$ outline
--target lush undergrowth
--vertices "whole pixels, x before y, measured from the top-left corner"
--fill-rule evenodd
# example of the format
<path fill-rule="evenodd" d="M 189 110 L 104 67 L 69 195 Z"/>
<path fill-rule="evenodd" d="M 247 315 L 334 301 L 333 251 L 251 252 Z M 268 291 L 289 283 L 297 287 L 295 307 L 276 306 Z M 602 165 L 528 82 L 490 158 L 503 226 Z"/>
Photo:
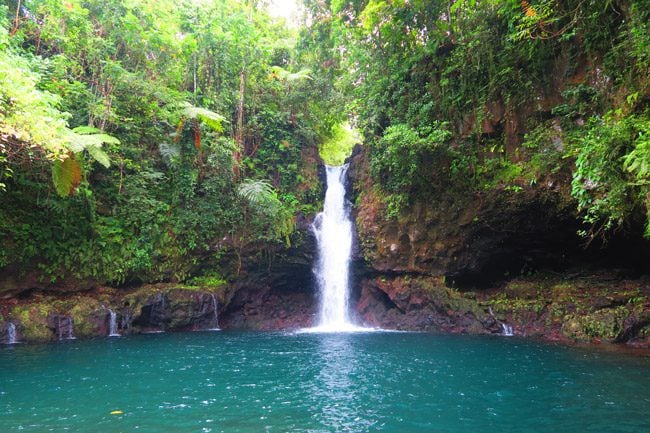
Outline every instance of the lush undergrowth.
<path fill-rule="evenodd" d="M 321 2 L 307 2 L 329 34 L 344 72 L 340 85 L 351 97 L 348 108 L 356 114 L 369 150 L 372 175 L 386 199 L 389 216 L 396 216 L 416 200 L 429 200 L 430 192 L 453 189 L 472 193 L 502 188 L 515 191 L 559 183 L 560 171 L 572 177 L 572 195 L 586 224 L 585 237 L 606 236 L 615 230 L 646 221 L 646 236 L 650 236 L 650 162 L 648 101 L 649 97 L 650 38 L 647 25 L 650 3 L 646 0 L 585 1 L 581 0 L 476 0 L 391 2 L 382 0 L 360 0 L 347 2 L 333 1 L 325 8 Z"/>
<path fill-rule="evenodd" d="M 268 257 L 295 241 L 296 221 L 319 208 L 318 148 L 326 162 L 339 165 L 358 138 L 343 126 L 347 120 L 360 130 L 369 155 L 371 175 L 387 205 L 389 217 L 398 216 L 416 201 L 426 202 L 435 190 L 461 194 L 548 187 L 564 181 L 584 219 L 586 237 L 605 237 L 614 230 L 644 224 L 650 237 L 650 157 L 648 0 L 528 0 L 304 1 L 306 17 L 300 30 L 294 30 L 269 17 L 263 6 L 251 1 L 55 0 L 8 1 L 0 13 L 0 274 L 33 275 L 45 282 L 73 277 L 115 284 L 144 281 L 175 281 L 198 277 L 218 280 L 239 273 L 244 256 Z"/>
<path fill-rule="evenodd" d="M 56 281 L 71 276 L 116 284 L 132 281 L 182 280 L 208 272 L 206 277 L 215 278 L 239 272 L 243 252 L 253 255 L 283 248 L 292 241 L 297 215 L 311 213 L 318 207 L 321 186 L 317 174 L 317 146 L 338 120 L 325 115 L 328 80 L 308 69 L 314 61 L 309 49 L 295 51 L 297 35 L 253 3 L 222 0 L 212 2 L 37 0 L 28 2 L 10 1 L 0 12 L 0 269 L 22 275 L 36 273 L 41 282 Z M 311 94 L 323 88 L 319 100 Z"/>

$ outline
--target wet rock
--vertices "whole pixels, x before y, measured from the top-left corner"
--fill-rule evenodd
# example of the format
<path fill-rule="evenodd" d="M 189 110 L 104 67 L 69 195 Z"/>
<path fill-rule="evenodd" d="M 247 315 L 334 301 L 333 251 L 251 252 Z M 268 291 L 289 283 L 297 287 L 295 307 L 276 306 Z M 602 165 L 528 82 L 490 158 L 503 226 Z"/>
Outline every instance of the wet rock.
<path fill-rule="evenodd" d="M 118 333 L 123 334 L 156 331 L 172 331 L 193 330 L 213 328 L 217 326 L 218 307 L 222 306 L 227 294 L 226 287 L 210 292 L 194 287 L 187 287 L 168 285 L 153 285 L 127 290 L 121 290 L 105 288 L 60 297 L 51 292 L 33 294 L 33 296 L 0 304 L 0 323 L 10 320 L 18 325 L 20 334 L 27 342 L 48 341 L 69 338 L 71 332 L 73 337 L 80 338 L 108 336 L 110 332 L 110 310 L 115 312 Z"/>
<path fill-rule="evenodd" d="M 399 277 L 391 278 L 382 277 L 363 281 L 360 299 L 357 305 L 357 311 L 361 319 L 368 325 L 392 329 L 437 331 L 459 333 L 499 333 L 500 328 L 493 318 L 474 300 L 464 297 L 459 293 L 444 286 L 440 278 L 426 277 Z"/>
<path fill-rule="evenodd" d="M 144 332 L 155 331 L 163 331 L 168 327 L 170 319 L 167 309 L 169 302 L 165 294 L 160 292 L 149 296 L 142 306 L 140 307 L 140 311 L 131 324 Z"/>
<path fill-rule="evenodd" d="M 290 290 L 274 288 L 267 284 L 245 282 L 238 287 L 223 316 L 222 325 L 227 328 L 236 329 L 267 330 L 290 330 L 308 327 L 313 325 L 316 312 L 315 298 L 311 291 L 299 290 Z"/>
<path fill-rule="evenodd" d="M 71 316 L 60 314 L 50 314 L 47 319 L 48 325 L 56 339 L 59 340 L 70 339 L 75 338 L 74 331 L 74 322 Z"/>

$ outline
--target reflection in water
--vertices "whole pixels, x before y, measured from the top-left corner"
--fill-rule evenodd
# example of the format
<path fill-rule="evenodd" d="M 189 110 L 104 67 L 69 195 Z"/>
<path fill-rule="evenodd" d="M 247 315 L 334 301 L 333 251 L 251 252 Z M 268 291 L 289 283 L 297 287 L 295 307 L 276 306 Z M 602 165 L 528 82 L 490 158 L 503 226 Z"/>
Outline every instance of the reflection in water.
<path fill-rule="evenodd" d="M 371 420 L 366 418 L 360 408 L 364 406 L 361 396 L 367 393 L 365 381 L 360 382 L 359 361 L 359 354 L 352 339 L 353 335 L 342 333 L 340 334 L 323 334 L 317 349 L 317 357 L 320 368 L 311 385 L 312 407 L 314 419 L 329 431 L 342 432 L 356 432 L 365 431 L 375 423 Z"/>

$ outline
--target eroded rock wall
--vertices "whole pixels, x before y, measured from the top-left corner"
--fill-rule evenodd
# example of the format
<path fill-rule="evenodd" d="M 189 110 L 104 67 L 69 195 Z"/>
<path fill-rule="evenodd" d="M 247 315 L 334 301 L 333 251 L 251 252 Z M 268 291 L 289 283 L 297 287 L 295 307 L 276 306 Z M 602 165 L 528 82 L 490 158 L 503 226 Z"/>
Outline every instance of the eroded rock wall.
<path fill-rule="evenodd" d="M 580 225 L 568 187 L 569 179 L 559 179 L 516 191 L 500 188 L 470 194 L 447 190 L 432 184 L 432 194 L 417 198 L 396 218 L 388 218 L 384 201 L 369 175 L 367 154 L 358 148 L 352 160 L 352 188 L 359 242 L 357 251 L 361 277 L 357 309 L 360 319 L 370 325 L 386 328 L 464 333 L 502 333 L 510 325 L 516 334 L 564 341 L 629 342 L 639 345 L 648 345 L 650 305 L 648 278 L 650 256 L 647 243 L 635 234 L 614 236 L 607 245 L 595 244 L 586 249 L 584 240 L 576 234 Z"/>

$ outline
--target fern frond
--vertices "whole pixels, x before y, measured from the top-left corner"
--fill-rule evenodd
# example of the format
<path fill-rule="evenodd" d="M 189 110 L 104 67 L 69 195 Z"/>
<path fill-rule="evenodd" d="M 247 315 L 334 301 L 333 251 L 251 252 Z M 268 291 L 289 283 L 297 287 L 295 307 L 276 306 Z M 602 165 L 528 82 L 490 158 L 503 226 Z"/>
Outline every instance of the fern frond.
<path fill-rule="evenodd" d="M 223 123 L 227 121 L 225 117 L 217 113 L 207 109 L 195 106 L 185 101 L 182 105 L 182 113 L 184 117 L 191 119 L 199 119 L 209 127 L 217 132 L 223 132 Z"/>
<path fill-rule="evenodd" d="M 301 70 L 295 73 L 292 73 L 279 66 L 272 66 L 270 76 L 277 79 L 281 81 L 292 82 L 304 80 L 311 80 L 311 70 L 307 68 Z"/>
<path fill-rule="evenodd" d="M 172 161 L 180 155 L 180 148 L 177 144 L 159 143 L 159 151 L 164 161 Z"/>
<path fill-rule="evenodd" d="M 267 181 L 261 180 L 256 180 L 248 179 L 241 183 L 238 189 L 238 193 L 242 198 L 246 199 L 249 203 L 257 205 L 264 204 L 273 200 L 273 199 L 277 199 L 274 189 Z"/>
<path fill-rule="evenodd" d="M 52 169 L 52 177 L 53 183 L 58 194 L 62 197 L 66 197 L 72 194 L 81 182 L 82 178 L 81 166 L 80 165 L 73 155 L 68 155 L 68 157 L 63 160 L 55 160 Z"/>
<path fill-rule="evenodd" d="M 110 159 L 107 153 L 102 150 L 102 144 L 121 144 L 118 139 L 108 134 L 102 133 L 95 133 L 96 129 L 91 127 L 78 127 L 66 136 L 68 149 L 75 153 L 79 153 L 85 150 L 100 164 L 107 168 L 110 166 Z M 83 132 L 89 132 L 89 134 L 81 133 Z"/>

